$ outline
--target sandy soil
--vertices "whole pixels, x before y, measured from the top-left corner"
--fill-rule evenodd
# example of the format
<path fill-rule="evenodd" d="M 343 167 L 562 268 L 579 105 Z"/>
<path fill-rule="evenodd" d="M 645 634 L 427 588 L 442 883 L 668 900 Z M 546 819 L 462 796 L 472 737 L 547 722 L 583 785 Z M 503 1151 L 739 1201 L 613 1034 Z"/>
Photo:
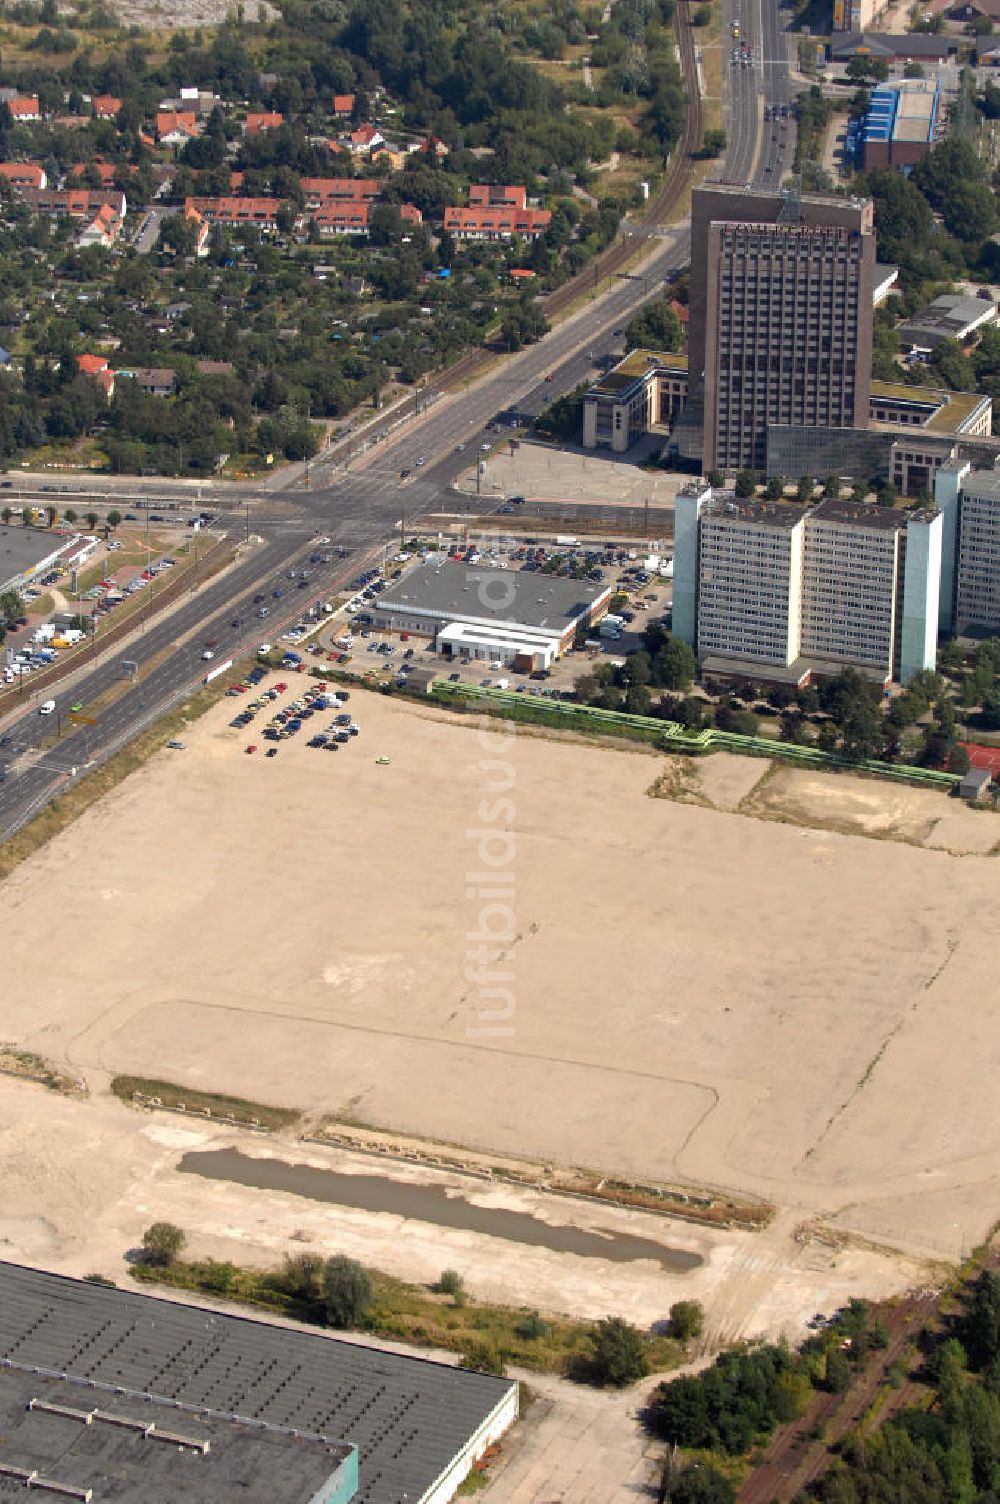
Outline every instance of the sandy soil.
<path fill-rule="evenodd" d="M 687 1296 L 703 1300 L 719 1340 L 748 1331 L 799 1332 L 817 1308 L 832 1310 L 853 1294 L 885 1293 L 925 1277 L 919 1263 L 796 1237 L 787 1218 L 760 1235 L 707 1229 L 651 1215 L 508 1186 L 488 1186 L 429 1168 L 373 1161 L 371 1157 L 298 1141 L 290 1132 L 265 1139 L 221 1126 L 133 1109 L 105 1096 L 85 1102 L 56 1095 L 40 1087 L 0 1076 L 0 1173 L 4 1213 L 0 1220 L 0 1257 L 35 1263 L 77 1276 L 97 1271 L 121 1282 L 128 1279 L 122 1255 L 140 1244 L 142 1232 L 153 1220 L 168 1219 L 186 1229 L 192 1254 L 263 1266 L 279 1264 L 287 1251 L 345 1252 L 404 1278 L 434 1282 L 444 1267 L 457 1268 L 476 1296 L 597 1318 L 613 1308 L 645 1326 L 663 1318 L 673 1300 Z M 256 1157 L 269 1157 L 349 1174 L 380 1175 L 463 1194 L 480 1206 L 525 1212 L 548 1224 L 631 1234 L 699 1254 L 705 1262 L 691 1273 L 668 1273 L 651 1261 L 616 1262 L 561 1253 L 420 1221 L 315 1202 L 290 1193 L 256 1190 L 177 1171 L 178 1160 L 186 1151 L 228 1147 Z"/>
<path fill-rule="evenodd" d="M 1000 819 L 990 809 L 975 810 L 936 791 L 865 778 L 779 767 L 753 789 L 743 804 L 743 811 L 817 828 L 898 840 L 951 852 L 957 855 L 989 855 L 1000 843 Z M 718 807 L 729 808 L 729 804 L 712 799 Z"/>
<path fill-rule="evenodd" d="M 242 754 L 248 735 L 228 730 L 229 700 L 191 729 L 185 754 L 163 753 L 5 883 L 5 1036 L 100 1084 L 106 1072 L 128 1070 L 450 1140 L 613 1170 L 747 1190 L 775 1200 L 790 1226 L 816 1216 L 922 1255 L 951 1255 L 993 1220 L 1000 1197 L 1000 1108 L 995 1090 L 997 870 L 991 863 L 647 798 L 657 760 L 584 745 L 496 733 L 357 692 L 351 704 L 364 733 L 336 757 L 288 742 L 274 761 Z M 765 1274 L 748 1303 L 765 1317 L 774 1273 Z M 51 1110 L 39 1107 L 38 1139 Z"/>
<path fill-rule="evenodd" d="M 693 761 L 684 760 L 696 777 L 698 786 L 706 799 L 716 810 L 736 810 L 770 769 L 770 761 L 737 756 L 727 752 L 716 752 Z"/>

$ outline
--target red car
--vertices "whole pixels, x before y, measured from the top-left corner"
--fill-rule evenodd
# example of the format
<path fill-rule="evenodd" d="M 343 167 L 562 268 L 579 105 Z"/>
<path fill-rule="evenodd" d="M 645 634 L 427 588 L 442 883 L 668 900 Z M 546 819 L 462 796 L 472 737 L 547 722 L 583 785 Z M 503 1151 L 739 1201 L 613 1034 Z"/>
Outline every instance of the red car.
<path fill-rule="evenodd" d="M 248 744 L 245 750 L 247 755 L 255 753 L 257 749 L 256 744 Z"/>
<path fill-rule="evenodd" d="M 287 683 L 283 682 L 277 682 L 274 687 L 279 694 L 284 692 L 288 689 Z"/>

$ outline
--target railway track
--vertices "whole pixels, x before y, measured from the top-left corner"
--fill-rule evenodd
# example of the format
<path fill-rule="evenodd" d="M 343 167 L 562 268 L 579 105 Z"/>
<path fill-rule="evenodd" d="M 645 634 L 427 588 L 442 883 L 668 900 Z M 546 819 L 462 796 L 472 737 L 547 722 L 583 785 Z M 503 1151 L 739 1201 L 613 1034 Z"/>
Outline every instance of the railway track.
<path fill-rule="evenodd" d="M 939 1292 L 926 1292 L 903 1299 L 891 1311 L 881 1313 L 889 1335 L 888 1347 L 876 1356 L 872 1354 L 863 1377 L 843 1396 L 817 1393 L 803 1415 L 778 1431 L 739 1490 L 737 1504 L 792 1504 L 832 1463 L 836 1446 L 862 1419 L 887 1381 L 887 1369 L 902 1357 L 921 1331 L 933 1321 L 941 1301 Z M 894 1392 L 878 1416 L 879 1425 L 907 1403 L 914 1403 L 925 1390 L 911 1379 L 898 1391 Z"/>

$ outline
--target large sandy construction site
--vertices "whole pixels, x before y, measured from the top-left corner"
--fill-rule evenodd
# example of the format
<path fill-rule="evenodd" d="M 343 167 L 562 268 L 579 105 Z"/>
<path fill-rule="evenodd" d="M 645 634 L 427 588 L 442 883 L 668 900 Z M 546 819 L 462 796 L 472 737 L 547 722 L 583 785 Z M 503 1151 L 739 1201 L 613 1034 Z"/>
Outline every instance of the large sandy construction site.
<path fill-rule="evenodd" d="M 92 1114 L 97 1142 L 113 1141 L 112 1112 L 138 1126 L 138 1113 L 95 1100 L 112 1073 L 125 1071 L 497 1151 L 756 1194 L 777 1205 L 782 1236 L 817 1220 L 920 1256 L 953 1256 L 994 1221 L 1000 1204 L 998 869 L 992 859 L 807 828 L 648 796 L 665 763 L 654 754 L 496 730 L 356 691 L 350 704 L 363 733 L 335 757 L 287 742 L 273 761 L 243 753 L 249 733 L 229 729 L 230 700 L 189 728 L 186 751 L 162 753 L 21 868 L 4 884 L 4 1036 L 85 1077 L 94 1095 L 72 1111 L 79 1126 Z M 0 1092 L 0 1129 L 30 1157 L 59 1101 L 39 1088 L 17 1087 L 17 1108 Z M 44 1195 L 58 1232 L 58 1201 L 77 1173 L 55 1156 Z M 63 1127 L 66 1152 L 82 1153 L 86 1129 Z M 20 1149 L 0 1172 L 7 1207 L 6 1175 L 24 1170 Z M 97 1222 L 101 1197 L 95 1188 L 85 1209 Z M 124 1168 L 104 1194 L 121 1194 Z"/>

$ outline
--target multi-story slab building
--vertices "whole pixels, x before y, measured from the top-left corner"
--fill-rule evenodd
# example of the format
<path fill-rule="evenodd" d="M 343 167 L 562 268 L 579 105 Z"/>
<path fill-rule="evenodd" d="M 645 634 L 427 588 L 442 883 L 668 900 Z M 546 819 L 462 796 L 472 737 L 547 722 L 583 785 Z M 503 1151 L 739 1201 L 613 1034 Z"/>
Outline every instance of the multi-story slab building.
<path fill-rule="evenodd" d="M 802 682 L 813 673 L 832 672 L 850 664 L 882 680 L 906 680 L 935 664 L 943 519 L 938 511 L 905 512 L 832 500 L 809 507 L 758 500 L 744 501 L 696 483 L 678 495 L 675 541 L 673 631 L 694 647 L 703 666 L 718 671 L 755 673 Z"/>
<path fill-rule="evenodd" d="M 935 486 L 935 499 L 944 516 L 944 532 L 940 629 L 964 636 L 1000 636 L 1000 472 L 993 470 L 974 471 L 967 462 L 954 462 L 939 469 Z"/>

